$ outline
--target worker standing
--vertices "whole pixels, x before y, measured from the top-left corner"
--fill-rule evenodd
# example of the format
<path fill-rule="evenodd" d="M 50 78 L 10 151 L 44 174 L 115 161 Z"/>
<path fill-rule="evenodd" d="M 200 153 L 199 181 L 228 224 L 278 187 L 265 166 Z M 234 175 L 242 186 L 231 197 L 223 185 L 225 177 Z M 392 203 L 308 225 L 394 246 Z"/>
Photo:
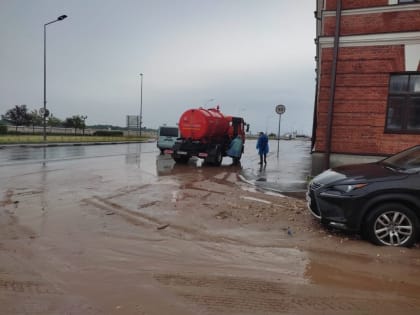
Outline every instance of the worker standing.
<path fill-rule="evenodd" d="M 266 157 L 269 151 L 268 137 L 267 136 L 264 132 L 260 132 L 259 135 L 259 137 L 257 141 L 256 148 L 260 157 L 260 161 L 259 164 L 262 165 L 264 161 L 264 164 L 267 164 Z"/>
<path fill-rule="evenodd" d="M 239 165 L 240 160 L 242 153 L 243 144 L 242 137 L 239 135 L 237 135 L 232 141 L 230 144 L 229 148 L 227 151 L 227 155 L 231 157 L 233 161 L 233 165 Z"/>

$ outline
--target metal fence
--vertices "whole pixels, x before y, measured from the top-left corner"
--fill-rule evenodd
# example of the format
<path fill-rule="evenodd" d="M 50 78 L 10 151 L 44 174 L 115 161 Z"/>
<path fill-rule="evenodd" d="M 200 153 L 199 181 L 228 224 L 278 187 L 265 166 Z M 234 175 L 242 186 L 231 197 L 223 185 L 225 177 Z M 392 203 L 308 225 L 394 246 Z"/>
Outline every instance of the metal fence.
<path fill-rule="evenodd" d="M 47 135 L 52 135 L 56 134 L 65 135 L 93 135 L 97 131 L 112 131 L 109 129 L 94 129 L 90 128 L 80 129 L 70 128 L 56 127 L 52 127 L 48 126 L 46 130 Z M 7 126 L 9 132 L 15 132 L 25 134 L 31 134 L 38 135 L 43 134 L 43 126 Z M 139 131 L 137 130 L 121 130 L 124 136 L 139 136 Z M 144 136 L 148 136 L 152 137 L 156 136 L 156 132 L 146 131 L 148 132 L 144 132 Z M 119 130 L 111 130 L 114 131 L 121 131 Z"/>

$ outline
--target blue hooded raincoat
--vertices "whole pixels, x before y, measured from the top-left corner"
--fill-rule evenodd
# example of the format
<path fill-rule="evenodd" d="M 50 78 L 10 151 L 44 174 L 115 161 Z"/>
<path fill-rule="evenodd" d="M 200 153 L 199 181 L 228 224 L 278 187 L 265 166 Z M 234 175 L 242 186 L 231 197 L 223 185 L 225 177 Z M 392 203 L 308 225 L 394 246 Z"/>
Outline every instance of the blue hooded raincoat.
<path fill-rule="evenodd" d="M 259 137 L 256 146 L 257 151 L 258 149 L 258 154 L 261 155 L 267 154 L 269 151 L 268 138 L 266 134 L 262 133 Z"/>

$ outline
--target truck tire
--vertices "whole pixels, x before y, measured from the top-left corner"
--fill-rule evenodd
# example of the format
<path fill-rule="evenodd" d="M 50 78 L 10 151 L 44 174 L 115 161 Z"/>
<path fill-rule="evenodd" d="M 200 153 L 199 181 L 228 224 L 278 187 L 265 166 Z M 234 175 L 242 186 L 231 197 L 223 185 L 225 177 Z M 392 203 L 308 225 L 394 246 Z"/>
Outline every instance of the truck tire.
<path fill-rule="evenodd" d="M 237 157 L 233 157 L 232 159 L 233 163 L 233 165 L 239 165 L 240 163 L 241 156 Z"/>
<path fill-rule="evenodd" d="M 222 162 L 223 157 L 222 153 L 220 149 L 219 148 L 216 152 L 216 156 L 215 154 L 213 165 L 216 166 L 220 166 Z"/>
<path fill-rule="evenodd" d="M 209 152 L 208 155 L 205 160 L 205 163 L 214 166 L 220 166 L 222 162 L 223 157 L 221 149 L 219 145 L 215 145 L 212 149 L 207 152 Z"/>

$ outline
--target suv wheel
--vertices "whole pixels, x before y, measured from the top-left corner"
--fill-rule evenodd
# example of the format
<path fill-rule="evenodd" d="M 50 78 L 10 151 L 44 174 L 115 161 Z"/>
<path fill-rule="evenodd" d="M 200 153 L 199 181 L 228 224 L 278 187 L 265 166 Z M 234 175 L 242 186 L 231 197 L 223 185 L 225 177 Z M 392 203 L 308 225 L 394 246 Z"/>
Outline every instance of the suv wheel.
<path fill-rule="evenodd" d="M 373 211 L 368 215 L 365 227 L 364 228 L 364 232 L 370 241 L 376 245 L 397 246 L 401 246 L 410 247 L 416 242 L 418 233 L 418 226 L 419 228 L 418 220 L 414 212 L 404 205 L 396 203 L 390 203 L 381 205 L 373 209 Z"/>

